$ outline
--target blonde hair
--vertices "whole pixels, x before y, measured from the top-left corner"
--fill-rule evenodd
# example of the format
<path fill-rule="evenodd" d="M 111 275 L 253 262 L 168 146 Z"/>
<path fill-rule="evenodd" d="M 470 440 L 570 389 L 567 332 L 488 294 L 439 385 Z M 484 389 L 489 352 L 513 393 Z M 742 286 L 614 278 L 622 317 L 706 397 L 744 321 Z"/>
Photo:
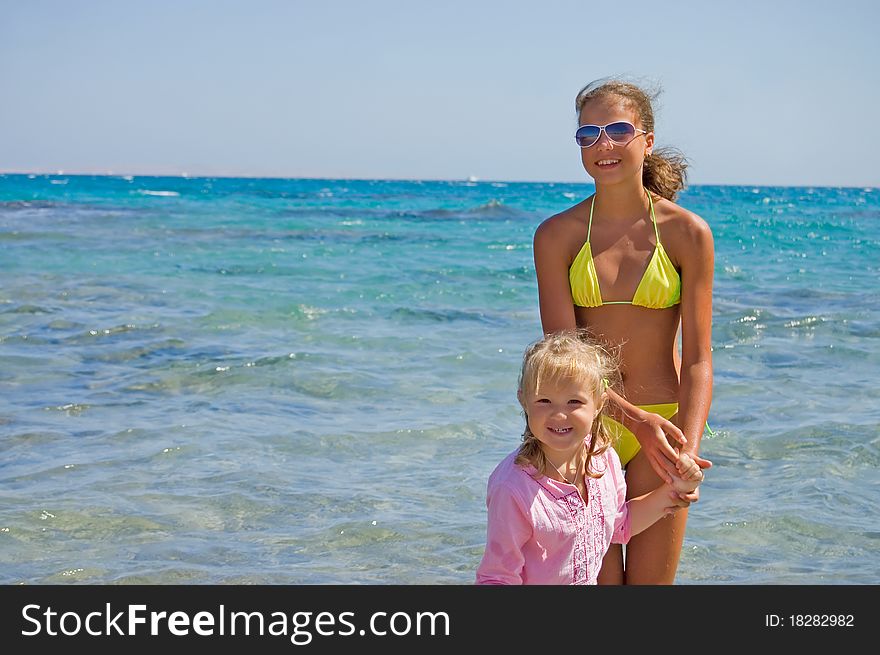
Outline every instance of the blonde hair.
<path fill-rule="evenodd" d="M 594 99 L 614 96 L 625 102 L 638 116 L 644 130 L 654 132 L 654 115 L 651 101 L 659 96 L 659 88 L 650 94 L 634 83 L 608 78 L 592 81 L 578 93 L 575 100 L 575 106 L 578 118 L 584 105 Z M 654 150 L 652 154 L 646 156 L 643 168 L 643 185 L 650 191 L 669 200 L 675 200 L 677 193 L 685 187 L 688 162 L 681 152 L 674 148 L 665 147 Z"/>
<path fill-rule="evenodd" d="M 543 384 L 552 384 L 563 381 L 577 383 L 593 398 L 599 411 L 592 425 L 590 442 L 587 449 L 584 474 L 598 479 L 605 472 L 593 473 L 590 467 L 592 458 L 601 455 L 612 445 L 612 439 L 605 429 L 600 419 L 604 412 L 603 393 L 607 386 L 615 387 L 619 386 L 618 359 L 591 336 L 587 329 L 579 328 L 552 333 L 529 345 L 524 354 L 518 385 L 518 397 L 523 410 L 526 422 L 521 444 L 514 462 L 519 465 L 531 464 L 541 473 L 548 465 L 540 441 L 531 431 L 528 424 L 527 399 Z"/>

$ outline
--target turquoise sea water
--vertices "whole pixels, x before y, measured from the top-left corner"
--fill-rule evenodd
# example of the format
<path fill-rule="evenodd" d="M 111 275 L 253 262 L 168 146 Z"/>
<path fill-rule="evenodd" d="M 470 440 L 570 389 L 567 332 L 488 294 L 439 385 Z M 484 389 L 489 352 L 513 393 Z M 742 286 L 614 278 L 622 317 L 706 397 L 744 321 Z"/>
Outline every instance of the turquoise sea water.
<path fill-rule="evenodd" d="M 517 445 L 523 422 L 514 394 L 522 348 L 540 334 L 531 240 L 538 222 L 592 193 L 587 184 L 365 181 L 0 175 L 0 583 L 123 583 L 470 584 L 485 541 L 485 480 L 496 463 Z M 713 332 L 715 385 L 710 421 L 716 435 L 704 438 L 702 453 L 715 462 L 690 517 L 678 578 L 680 584 L 880 583 L 880 293 L 880 189 L 694 186 L 679 201 L 709 222 L 716 240 L 716 272 Z"/>

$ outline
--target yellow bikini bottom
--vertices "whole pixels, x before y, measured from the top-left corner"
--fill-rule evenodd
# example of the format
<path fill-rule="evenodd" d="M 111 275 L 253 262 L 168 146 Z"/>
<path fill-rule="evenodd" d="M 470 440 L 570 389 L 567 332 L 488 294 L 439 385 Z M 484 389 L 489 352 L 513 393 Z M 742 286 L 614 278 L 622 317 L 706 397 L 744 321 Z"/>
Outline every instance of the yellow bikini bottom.
<path fill-rule="evenodd" d="M 634 434 L 622 424 L 608 416 L 602 415 L 601 420 L 604 427 L 612 438 L 612 442 L 623 467 L 640 451 L 640 445 Z M 678 412 L 678 403 L 660 403 L 658 404 L 636 405 L 641 409 L 659 415 L 668 420 Z"/>

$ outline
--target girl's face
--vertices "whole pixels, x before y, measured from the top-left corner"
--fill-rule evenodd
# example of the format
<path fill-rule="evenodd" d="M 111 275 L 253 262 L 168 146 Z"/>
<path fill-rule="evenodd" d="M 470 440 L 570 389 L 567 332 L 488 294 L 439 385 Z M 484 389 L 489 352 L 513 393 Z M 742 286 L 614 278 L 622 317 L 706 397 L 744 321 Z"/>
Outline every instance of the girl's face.
<path fill-rule="evenodd" d="M 597 182 L 608 183 L 615 183 L 634 177 L 641 179 L 641 169 L 645 156 L 651 153 L 654 142 L 653 131 L 646 134 L 637 131 L 635 136 L 626 144 L 621 144 L 611 140 L 603 130 L 598 141 L 589 147 L 581 148 L 582 163 L 588 174 Z M 588 101 L 582 108 L 579 118 L 579 125 L 593 125 L 604 126 L 619 121 L 625 121 L 643 130 L 639 116 L 626 102 L 615 96 L 604 96 Z"/>
<path fill-rule="evenodd" d="M 524 394 L 523 405 L 527 413 L 530 430 L 541 443 L 545 453 L 554 452 L 558 455 L 570 455 L 576 453 L 582 446 L 584 440 L 590 433 L 594 421 L 598 413 L 597 399 L 576 381 L 563 380 L 555 382 L 543 382 L 532 394 Z"/>

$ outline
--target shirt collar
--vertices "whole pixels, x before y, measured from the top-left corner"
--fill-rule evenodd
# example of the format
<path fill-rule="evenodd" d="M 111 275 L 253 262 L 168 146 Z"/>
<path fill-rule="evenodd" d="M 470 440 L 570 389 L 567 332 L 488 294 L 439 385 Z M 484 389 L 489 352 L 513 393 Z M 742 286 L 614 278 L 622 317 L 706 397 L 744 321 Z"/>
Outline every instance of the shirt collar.
<path fill-rule="evenodd" d="M 522 468 L 525 473 L 557 500 L 561 500 L 573 494 L 578 494 L 577 488 L 573 485 L 555 480 L 543 474 L 539 474 L 536 468 L 532 464 L 528 464 Z"/>

